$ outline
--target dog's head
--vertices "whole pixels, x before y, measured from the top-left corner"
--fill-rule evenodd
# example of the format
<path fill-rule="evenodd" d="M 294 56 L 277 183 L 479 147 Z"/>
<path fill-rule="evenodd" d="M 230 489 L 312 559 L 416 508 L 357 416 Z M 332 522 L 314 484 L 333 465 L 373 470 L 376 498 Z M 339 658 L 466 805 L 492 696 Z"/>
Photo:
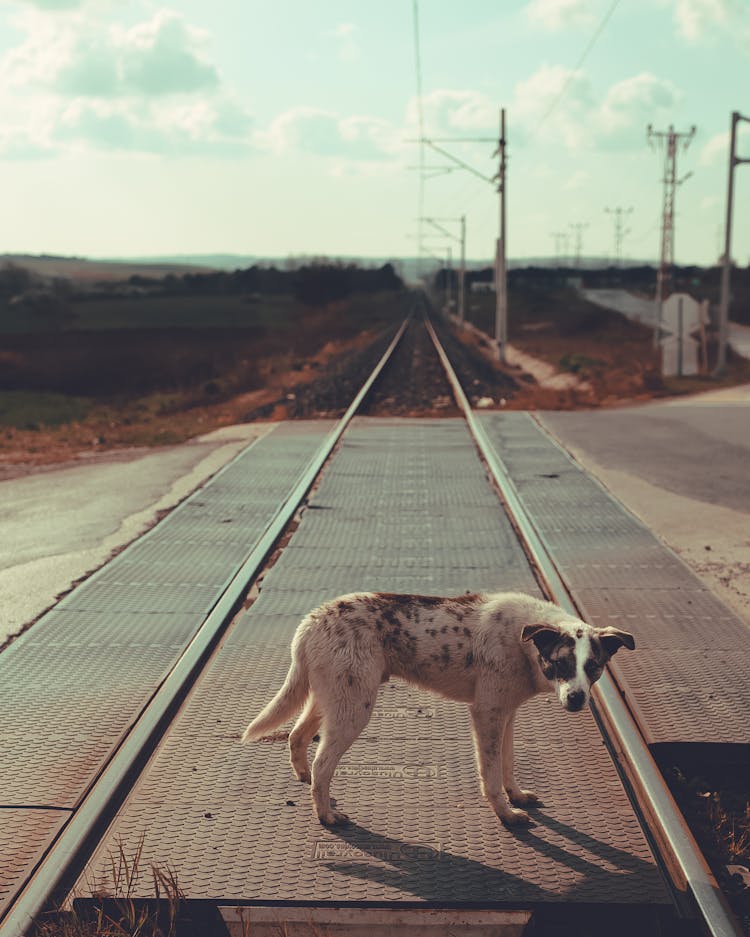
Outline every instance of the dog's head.
<path fill-rule="evenodd" d="M 606 662 L 623 646 L 633 651 L 636 641 L 631 634 L 612 627 L 597 628 L 573 618 L 554 624 L 529 624 L 523 627 L 521 638 L 525 642 L 532 641 L 538 653 L 538 662 L 544 677 L 554 684 L 561 703 L 566 710 L 573 712 L 581 710 L 588 700 L 591 688 L 601 675 Z"/>

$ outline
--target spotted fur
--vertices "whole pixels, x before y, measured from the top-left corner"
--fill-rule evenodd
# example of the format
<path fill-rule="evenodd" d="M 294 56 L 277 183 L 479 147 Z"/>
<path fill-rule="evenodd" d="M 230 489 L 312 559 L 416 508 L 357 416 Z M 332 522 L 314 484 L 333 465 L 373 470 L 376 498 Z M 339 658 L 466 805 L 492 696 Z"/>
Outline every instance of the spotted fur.
<path fill-rule="evenodd" d="M 517 707 L 538 692 L 556 690 L 563 707 L 573 712 L 582 709 L 607 660 L 621 646 L 634 648 L 633 636 L 613 628 L 597 629 L 573 617 L 557 606 L 520 593 L 472 594 L 450 597 L 355 592 L 327 603 L 310 613 L 300 624 L 291 645 L 292 662 L 283 687 L 244 732 L 243 742 L 262 738 L 302 710 L 289 739 L 292 766 L 299 779 L 312 784 L 313 805 L 322 824 L 347 823 L 346 816 L 331 805 L 329 785 L 338 762 L 369 722 L 380 685 L 393 676 L 469 705 L 472 718 L 475 749 L 483 793 L 501 820 L 508 825 L 529 822 L 529 815 L 519 807 L 538 803 L 538 797 L 518 786 L 513 771 L 513 723 Z M 322 737 L 310 770 L 307 758 L 308 746 L 319 729 Z"/>

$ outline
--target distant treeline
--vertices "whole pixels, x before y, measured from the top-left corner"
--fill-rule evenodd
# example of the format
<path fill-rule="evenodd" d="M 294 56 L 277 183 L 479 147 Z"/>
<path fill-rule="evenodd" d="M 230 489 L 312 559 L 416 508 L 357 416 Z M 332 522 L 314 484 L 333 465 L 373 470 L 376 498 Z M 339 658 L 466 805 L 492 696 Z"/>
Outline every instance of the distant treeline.
<path fill-rule="evenodd" d="M 654 293 L 657 271 L 652 265 L 626 267 L 610 267 L 595 269 L 585 269 L 569 267 L 545 267 L 535 266 L 512 268 L 507 272 L 508 286 L 524 286 L 545 290 L 563 288 L 570 285 L 572 281 L 580 281 L 583 288 L 621 288 L 638 292 Z M 720 267 L 679 266 L 672 269 L 671 286 L 673 291 L 699 286 L 718 289 L 721 275 Z M 473 283 L 494 283 L 494 270 L 491 266 L 480 269 L 466 271 L 466 285 L 469 290 Z M 732 284 L 750 286 L 750 267 L 743 268 L 733 265 L 731 276 Z M 435 284 L 438 288 L 444 288 L 448 276 L 455 287 L 459 272 L 454 268 L 449 271 L 444 268 L 436 273 Z"/>
<path fill-rule="evenodd" d="M 131 287 L 151 293 L 205 295 L 255 294 L 262 295 L 291 295 L 303 304 L 317 306 L 345 298 L 354 293 L 371 293 L 404 289 L 404 284 L 390 263 L 370 269 L 350 264 L 324 263 L 313 263 L 292 270 L 255 266 L 245 269 L 199 273 L 189 273 L 179 276 L 171 274 L 159 280 L 134 274 L 128 281 Z"/>
<path fill-rule="evenodd" d="M 557 291 L 578 283 L 586 289 L 622 289 L 647 296 L 654 296 L 657 272 L 653 265 L 628 267 L 612 267 L 597 269 L 534 266 L 510 269 L 507 274 L 509 289 L 517 288 L 544 291 Z M 672 270 L 667 292 L 685 292 L 700 300 L 707 299 L 714 306 L 719 302 L 721 267 L 675 266 Z M 731 273 L 731 319 L 750 324 L 750 267 L 740 267 L 733 265 Z M 491 284 L 495 281 L 493 267 L 466 271 L 466 289 L 471 292 L 472 284 Z M 436 289 L 444 290 L 449 280 L 454 296 L 459 275 L 455 269 L 447 270 L 443 268 L 436 273 L 434 284 Z"/>

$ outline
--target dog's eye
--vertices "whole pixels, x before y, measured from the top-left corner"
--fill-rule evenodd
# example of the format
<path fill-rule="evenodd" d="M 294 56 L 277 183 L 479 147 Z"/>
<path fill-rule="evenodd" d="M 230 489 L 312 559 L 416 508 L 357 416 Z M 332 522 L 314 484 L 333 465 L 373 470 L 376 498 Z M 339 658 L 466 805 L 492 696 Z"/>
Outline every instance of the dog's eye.
<path fill-rule="evenodd" d="M 557 678 L 561 680 L 571 680 L 575 674 L 575 661 L 568 657 L 557 658 L 554 664 Z"/>
<path fill-rule="evenodd" d="M 598 662 L 594 659 L 588 659 L 584 665 L 584 670 L 586 674 L 592 682 L 596 680 L 601 676 L 602 668 Z"/>

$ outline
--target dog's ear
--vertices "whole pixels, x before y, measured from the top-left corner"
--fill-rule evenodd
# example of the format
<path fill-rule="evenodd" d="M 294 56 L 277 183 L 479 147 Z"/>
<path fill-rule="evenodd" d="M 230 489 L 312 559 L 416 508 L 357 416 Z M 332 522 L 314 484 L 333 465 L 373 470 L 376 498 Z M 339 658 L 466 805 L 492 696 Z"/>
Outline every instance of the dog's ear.
<path fill-rule="evenodd" d="M 526 624 L 522 629 L 521 638 L 523 642 L 533 641 L 537 649 L 543 657 L 560 637 L 561 632 L 556 628 L 548 623 Z"/>
<path fill-rule="evenodd" d="M 598 630 L 598 636 L 604 649 L 609 657 L 613 656 L 619 648 L 623 646 L 631 650 L 635 650 L 635 640 L 632 634 L 612 627 L 607 627 Z"/>

